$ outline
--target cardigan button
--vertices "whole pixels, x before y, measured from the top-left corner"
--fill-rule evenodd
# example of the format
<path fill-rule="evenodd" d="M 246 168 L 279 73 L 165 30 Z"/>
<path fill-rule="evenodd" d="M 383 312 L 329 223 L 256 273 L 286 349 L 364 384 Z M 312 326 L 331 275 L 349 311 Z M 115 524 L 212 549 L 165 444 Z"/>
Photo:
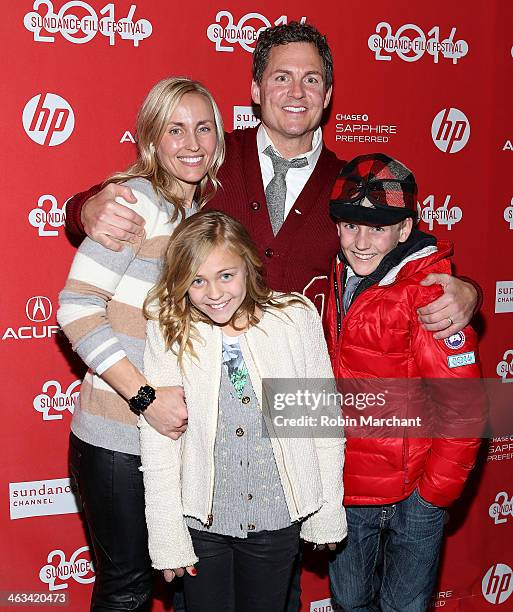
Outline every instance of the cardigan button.
<path fill-rule="evenodd" d="M 255 525 L 253 524 L 248 524 L 248 531 L 252 531 L 256 529 Z"/>
<path fill-rule="evenodd" d="M 266 257 L 271 258 L 273 257 L 274 253 L 273 249 L 269 248 L 267 249 L 266 249 L 264 253 Z"/>
<path fill-rule="evenodd" d="M 243 396 L 241 400 L 243 404 L 247 404 L 251 401 L 249 397 L 247 396 Z"/>
<path fill-rule="evenodd" d="M 247 498 L 248 500 L 252 500 L 253 499 L 253 495 L 249 493 L 247 496 Z"/>
<path fill-rule="evenodd" d="M 238 427 L 235 432 L 238 437 L 242 437 L 244 435 L 244 431 L 243 428 L 239 427 Z"/>
<path fill-rule="evenodd" d="M 254 201 L 250 203 L 250 206 L 253 211 L 257 211 L 260 209 L 261 205 L 258 201 Z"/>

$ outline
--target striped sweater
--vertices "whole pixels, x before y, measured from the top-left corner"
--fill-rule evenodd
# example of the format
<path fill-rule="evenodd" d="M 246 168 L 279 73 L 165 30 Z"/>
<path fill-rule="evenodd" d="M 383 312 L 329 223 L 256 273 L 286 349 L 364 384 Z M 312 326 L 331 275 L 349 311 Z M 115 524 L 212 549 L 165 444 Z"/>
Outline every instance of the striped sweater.
<path fill-rule="evenodd" d="M 81 387 L 80 398 L 76 405 L 71 427 L 74 434 L 87 443 L 112 450 L 139 455 L 139 434 L 136 426 L 137 418 L 131 411 L 125 399 L 121 396 L 101 378 L 101 374 L 125 356 L 142 371 L 146 324 L 142 311 L 143 303 L 149 291 L 158 279 L 161 258 L 177 222 L 169 222 L 174 209 L 172 204 L 157 197 L 150 183 L 144 179 L 132 179 L 124 183 L 132 189 L 138 202 L 128 205 L 145 218 L 145 234 L 137 244 L 125 246 L 121 252 L 113 252 L 88 238 L 84 240 L 76 254 L 65 286 L 59 297 L 58 321 L 77 353 L 89 368 Z"/>

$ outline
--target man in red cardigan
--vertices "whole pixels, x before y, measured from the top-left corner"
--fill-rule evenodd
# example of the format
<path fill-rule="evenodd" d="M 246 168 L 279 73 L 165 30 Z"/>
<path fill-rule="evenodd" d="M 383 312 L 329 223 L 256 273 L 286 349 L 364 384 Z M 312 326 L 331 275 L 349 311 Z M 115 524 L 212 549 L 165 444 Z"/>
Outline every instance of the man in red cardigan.
<path fill-rule="evenodd" d="M 253 58 L 252 99 L 261 110 L 261 125 L 257 128 L 238 130 L 226 135 L 226 160 L 218 175 L 222 187 L 206 207 L 226 211 L 245 225 L 258 247 L 266 267 L 268 284 L 275 290 L 303 292 L 322 310 L 327 289 L 327 272 L 331 259 L 338 249 L 338 238 L 328 213 L 329 196 L 336 177 L 344 163 L 323 145 L 320 123 L 332 93 L 333 67 L 331 53 L 325 38 L 312 25 L 293 23 L 270 28 L 261 33 Z M 93 239 L 114 250 L 121 249 L 121 241 L 131 240 L 142 228 L 143 220 L 138 214 L 114 201 L 118 196 L 134 202 L 130 189 L 113 183 L 102 189 L 100 184 L 68 200 L 66 226 L 71 233 L 81 235 L 85 232 Z M 440 283 L 444 288 L 444 295 L 420 312 L 423 323 L 440 338 L 447 337 L 462 329 L 470 320 L 477 302 L 477 292 L 472 285 L 447 275 L 430 275 L 427 284 Z M 273 162 L 266 151 L 270 146 L 279 157 L 289 160 L 300 157 L 306 161 L 305 167 L 289 169 L 286 175 L 286 197 L 283 223 L 277 234 L 273 232 L 266 200 L 266 190 L 273 178 Z"/>

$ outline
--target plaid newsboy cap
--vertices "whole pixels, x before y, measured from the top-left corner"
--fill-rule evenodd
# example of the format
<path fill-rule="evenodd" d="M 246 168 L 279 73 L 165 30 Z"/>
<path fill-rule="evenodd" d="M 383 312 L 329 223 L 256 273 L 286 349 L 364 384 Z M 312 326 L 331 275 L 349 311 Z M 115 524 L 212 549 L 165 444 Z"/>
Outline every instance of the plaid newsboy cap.
<path fill-rule="evenodd" d="M 408 217 L 415 219 L 417 215 L 417 185 L 412 172 L 400 162 L 382 153 L 377 153 L 358 156 L 346 164 L 337 178 L 330 199 L 330 214 L 335 221 L 343 220 L 358 223 L 376 225 L 390 225 L 398 223 Z"/>

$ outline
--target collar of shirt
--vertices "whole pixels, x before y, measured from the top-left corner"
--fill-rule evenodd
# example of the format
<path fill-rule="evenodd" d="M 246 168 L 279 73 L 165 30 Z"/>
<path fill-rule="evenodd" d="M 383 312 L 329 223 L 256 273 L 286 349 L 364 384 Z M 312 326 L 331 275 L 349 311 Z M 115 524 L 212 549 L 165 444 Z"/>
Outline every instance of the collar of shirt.
<path fill-rule="evenodd" d="M 355 273 L 349 265 L 346 265 L 346 284 L 350 277 L 355 276 L 357 275 Z"/>
<path fill-rule="evenodd" d="M 319 126 L 313 135 L 312 142 L 312 148 L 307 152 L 296 157 L 306 157 L 308 165 L 302 168 L 290 168 L 286 175 L 287 193 L 285 205 L 285 218 L 294 205 L 298 197 L 314 170 L 321 153 L 323 144 L 322 135 L 322 130 Z M 262 124 L 260 125 L 257 132 L 257 147 L 264 190 L 272 179 L 274 175 L 274 171 L 272 162 L 269 156 L 264 154 L 264 151 L 270 144 L 278 155 L 280 155 Z"/>

